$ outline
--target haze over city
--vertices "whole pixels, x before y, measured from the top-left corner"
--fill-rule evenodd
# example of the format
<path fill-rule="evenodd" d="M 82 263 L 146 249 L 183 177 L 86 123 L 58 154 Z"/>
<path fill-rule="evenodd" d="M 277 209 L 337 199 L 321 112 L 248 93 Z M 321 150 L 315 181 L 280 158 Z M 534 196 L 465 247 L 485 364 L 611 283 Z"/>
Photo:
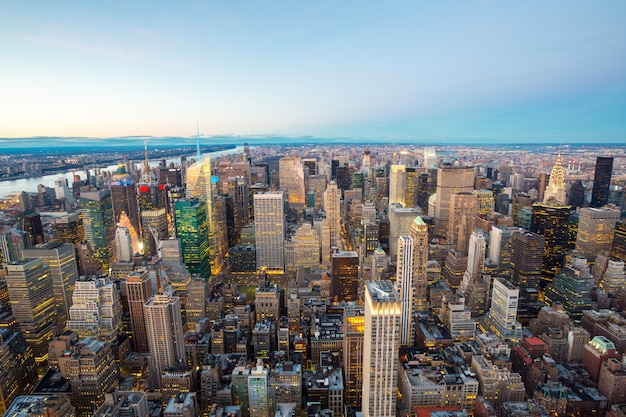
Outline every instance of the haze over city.
<path fill-rule="evenodd" d="M 193 136 L 198 122 L 202 135 L 253 135 L 286 142 L 292 137 L 346 138 L 366 141 L 482 143 L 622 143 L 626 129 L 626 3 L 619 1 L 536 2 L 508 3 L 486 1 L 430 3 L 424 2 L 233 2 L 136 2 L 79 3 L 63 2 L 10 2 L 0 9 L 0 52 L 3 56 L 0 137 L 19 138 L 38 136 L 84 137 L 157 136 Z"/>

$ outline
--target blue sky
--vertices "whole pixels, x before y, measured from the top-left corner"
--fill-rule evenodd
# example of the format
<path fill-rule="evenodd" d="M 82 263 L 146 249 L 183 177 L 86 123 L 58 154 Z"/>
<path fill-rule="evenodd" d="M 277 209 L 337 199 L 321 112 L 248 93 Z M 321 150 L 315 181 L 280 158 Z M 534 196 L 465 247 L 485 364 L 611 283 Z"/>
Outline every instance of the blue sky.
<path fill-rule="evenodd" d="M 316 1 L 257 1 L 213 2 L 119 1 L 101 2 L 37 1 L 3 2 L 0 6 L 0 137 L 59 136 L 109 137 L 134 135 L 181 136 L 194 135 L 197 121 L 204 135 L 266 135 L 341 137 L 418 141 L 547 142 L 626 142 L 626 3 L 622 1 L 553 1 L 422 1 Z"/>

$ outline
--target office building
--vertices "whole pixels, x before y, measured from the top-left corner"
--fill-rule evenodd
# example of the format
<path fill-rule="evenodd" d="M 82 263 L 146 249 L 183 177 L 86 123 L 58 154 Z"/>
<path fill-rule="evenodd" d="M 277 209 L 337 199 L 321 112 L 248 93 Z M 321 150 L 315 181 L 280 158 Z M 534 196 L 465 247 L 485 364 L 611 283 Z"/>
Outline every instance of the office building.
<path fill-rule="evenodd" d="M 80 204 L 83 223 L 84 238 L 88 241 L 96 257 L 104 269 L 108 269 L 112 256 L 112 249 L 108 242 L 114 241 L 115 229 L 115 224 L 113 215 L 111 195 L 109 190 L 100 190 L 98 191 L 89 191 L 81 193 Z"/>
<path fill-rule="evenodd" d="M 251 369 L 248 378 L 248 394 L 249 416 L 252 417 L 264 417 L 269 416 L 271 397 L 270 399 L 269 386 L 269 370 L 264 367 L 262 359 L 258 359 L 257 364 L 254 368 Z"/>
<path fill-rule="evenodd" d="M 218 274 L 222 268 L 222 262 L 220 250 L 223 246 L 222 242 L 225 238 L 226 230 L 219 230 L 219 219 L 215 200 L 218 195 L 216 185 L 219 180 L 219 177 L 213 177 L 211 171 L 211 160 L 209 156 L 204 156 L 201 160 L 189 167 L 186 174 L 186 198 L 197 198 L 206 204 L 207 216 L 208 239 L 209 255 L 212 275 Z"/>
<path fill-rule="evenodd" d="M 57 316 L 57 321 L 60 329 L 64 329 L 69 315 L 69 310 L 72 304 L 71 296 L 74 289 L 75 283 L 78 278 L 78 269 L 73 245 L 69 243 L 50 242 L 33 248 L 24 249 L 24 256 L 28 258 L 42 258 L 49 268 L 49 275 L 52 280 L 55 307 Z"/>
<path fill-rule="evenodd" d="M 589 207 L 580 209 L 576 242 L 576 249 L 588 260 L 593 262 L 599 252 L 610 250 L 614 237 L 615 226 L 620 220 L 621 211 L 616 209 L 605 207 L 595 208 Z"/>
<path fill-rule="evenodd" d="M 582 356 L 583 365 L 589 374 L 592 381 L 598 382 L 602 365 L 602 363 L 609 359 L 614 358 L 619 360 L 621 356 L 617 351 L 613 342 L 603 336 L 596 336 L 586 344 L 583 351 L 583 358 Z"/>
<path fill-rule="evenodd" d="M 103 340 L 109 343 L 116 341 L 122 329 L 122 308 L 116 286 L 107 275 L 89 277 L 81 276 L 76 282 L 72 297 L 72 304 L 69 310 L 69 319 L 67 323 L 67 329 L 76 332 L 79 338 L 84 339 L 90 336 Z"/>
<path fill-rule="evenodd" d="M 611 180 L 613 163 L 613 157 L 597 157 L 596 162 L 593 187 L 590 207 L 598 208 L 602 207 L 608 203 L 609 188 Z"/>
<path fill-rule="evenodd" d="M 77 243 L 84 239 L 83 232 L 82 219 L 79 211 L 68 213 L 60 217 L 55 217 L 50 219 L 51 230 L 52 234 L 52 240 L 57 242 L 66 243 Z"/>
<path fill-rule="evenodd" d="M 389 204 L 399 204 L 403 207 L 407 207 L 405 202 L 406 184 L 406 167 L 403 165 L 391 165 L 389 176 Z"/>
<path fill-rule="evenodd" d="M 116 229 L 115 239 L 116 259 L 119 262 L 131 262 L 134 252 L 133 253 L 132 238 L 128 228 L 118 226 Z"/>
<path fill-rule="evenodd" d="M 562 304 L 564 308 L 574 320 L 580 320 L 583 310 L 588 310 L 592 308 L 592 304 L 590 292 L 594 284 L 594 280 L 591 274 L 585 258 L 581 257 L 574 257 L 569 264 L 564 267 L 554 278 L 551 284 L 548 285 L 545 292 L 545 300 L 547 304 L 554 305 L 556 302 Z"/>
<path fill-rule="evenodd" d="M 92 417 L 94 410 L 99 408 L 104 401 L 106 393 L 117 385 L 119 376 L 119 367 L 113 359 L 113 355 L 110 343 L 91 337 L 79 340 L 76 344 L 72 345 L 68 353 L 59 358 L 59 367 L 62 377 L 68 379 L 72 388 L 72 404 L 75 409 L 77 417 Z"/>
<path fill-rule="evenodd" d="M 114 220 L 116 224 L 120 223 L 122 215 L 126 215 L 129 219 L 132 227 L 137 235 L 141 232 L 140 225 L 141 225 L 137 197 L 137 190 L 136 185 L 129 180 L 121 181 L 119 184 L 114 184 L 110 187 Z"/>
<path fill-rule="evenodd" d="M 316 269 L 320 267 L 320 241 L 316 230 L 312 227 L 310 223 L 304 223 L 297 229 L 292 239 L 294 247 L 294 252 L 295 268 L 306 267 Z"/>
<path fill-rule="evenodd" d="M 330 243 L 331 247 L 342 248 L 341 239 L 341 192 L 334 181 L 329 183 L 324 194 L 324 208 L 330 231 Z"/>
<path fill-rule="evenodd" d="M 529 303 L 537 301 L 541 278 L 541 273 L 543 266 L 543 261 L 545 241 L 545 237 L 532 232 L 514 231 L 510 240 L 511 244 L 511 256 L 510 260 L 511 278 L 511 282 L 519 288 L 523 306 L 527 306 Z"/>
<path fill-rule="evenodd" d="M 475 169 L 472 167 L 459 167 L 446 166 L 438 168 L 437 175 L 437 180 L 436 193 L 433 216 L 435 221 L 435 233 L 440 236 L 447 236 L 448 224 L 450 213 L 450 209 L 451 195 L 466 192 L 470 193 L 474 190 L 475 176 Z"/>
<path fill-rule="evenodd" d="M 336 302 L 358 301 L 359 279 L 359 260 L 358 253 L 354 251 L 340 251 L 332 254 L 331 299 Z"/>
<path fill-rule="evenodd" d="M 6 280 L 13 316 L 19 329 L 22 333 L 27 344 L 31 347 L 37 366 L 44 366 L 48 357 L 48 342 L 52 337 L 52 330 L 57 321 L 54 288 L 48 265 L 44 263 L 43 258 L 27 258 L 22 261 L 14 262 L 6 265 Z"/>
<path fill-rule="evenodd" d="M 498 265 L 503 270 L 509 269 L 511 262 L 511 255 L 512 237 L 515 232 L 523 232 L 523 229 L 516 227 L 512 227 L 496 225 L 492 225 L 489 242 L 489 258 L 492 264 Z"/>
<path fill-rule="evenodd" d="M 364 417 L 395 417 L 398 367 L 399 363 L 398 352 L 400 339 L 401 300 L 391 281 L 365 281 L 365 326 L 364 330 L 362 410 Z"/>
<path fill-rule="evenodd" d="M 304 169 L 301 158 L 293 155 L 289 155 L 279 159 L 279 188 L 287 193 L 287 202 L 290 208 L 298 210 L 304 209 L 305 205 Z"/>
<path fill-rule="evenodd" d="M 618 259 L 622 261 L 626 262 L 626 222 L 622 221 L 615 225 L 614 236 L 610 251 L 610 256 Z"/>
<path fill-rule="evenodd" d="M 448 231 L 447 235 L 449 243 L 459 252 L 464 255 L 467 255 L 468 251 L 469 238 L 474 231 L 475 219 L 478 212 L 477 207 L 478 201 L 476 195 L 470 192 L 453 193 L 450 197 L 449 220 Z"/>
<path fill-rule="evenodd" d="M 207 216 L 206 203 L 200 201 L 196 198 L 190 199 L 185 198 L 175 201 L 175 214 L 176 234 L 181 244 L 182 260 L 190 273 L 195 274 L 203 278 L 208 278 L 210 275 L 210 265 Z"/>
<path fill-rule="evenodd" d="M 428 226 L 423 220 L 421 216 L 416 216 L 411 225 L 409 235 L 413 240 L 413 257 L 412 261 L 413 269 L 413 284 L 414 288 L 413 307 L 413 312 L 424 312 L 428 311 L 428 297 L 427 293 L 428 281 L 428 259 L 429 253 L 428 230 Z"/>
<path fill-rule="evenodd" d="M 344 373 L 345 397 L 347 404 L 353 407 L 360 407 L 362 403 L 363 365 L 364 341 L 365 318 L 364 307 L 359 305 L 344 305 L 344 340 L 343 338 L 344 365 L 343 369 Z"/>
<path fill-rule="evenodd" d="M 132 333 L 132 341 L 135 352 L 148 352 L 149 350 L 144 311 L 144 305 L 153 294 L 152 283 L 149 272 L 143 268 L 130 273 L 125 280 L 126 294 L 130 317 L 130 321 Z"/>
<path fill-rule="evenodd" d="M 530 231 L 536 233 L 545 237 L 543 265 L 542 270 L 541 288 L 544 289 L 552 279 L 555 274 L 559 272 L 563 265 L 569 237 L 569 219 L 571 211 L 571 206 L 557 206 L 546 204 L 534 203 L 532 206 L 532 215 Z"/>
<path fill-rule="evenodd" d="M 42 416 L 65 417 L 76 417 L 75 409 L 72 405 L 68 396 L 62 395 L 51 394 L 49 395 L 23 395 L 16 398 L 5 412 L 3 410 L 3 415 L 7 417 L 16 417 L 29 416 L 38 417 Z M 44 410 L 46 414 L 43 414 Z"/>
<path fill-rule="evenodd" d="M 157 293 L 144 304 L 144 313 L 150 356 L 149 360 L 150 372 L 149 384 L 152 390 L 158 390 L 162 388 L 161 377 L 166 368 L 176 367 L 181 361 L 185 362 L 185 355 L 183 337 L 183 325 L 181 315 L 181 309 L 180 298 L 164 293 Z"/>
<path fill-rule="evenodd" d="M 38 376 L 35 361 L 31 347 L 27 344 L 21 332 L 6 327 L 0 329 L 0 413 L 4 413 L 17 396 L 28 394 L 33 388 L 37 382 Z"/>
<path fill-rule="evenodd" d="M 401 303 L 400 340 L 401 346 L 407 346 L 412 344 L 412 326 L 413 294 L 414 290 L 413 279 L 414 267 L 413 269 L 414 246 L 414 240 L 409 236 L 401 236 L 398 238 L 396 283 L 396 288 L 399 294 Z"/>
<path fill-rule="evenodd" d="M 506 279 L 498 277 L 494 279 L 493 284 L 491 307 L 487 316 L 483 327 L 493 332 L 501 338 L 515 342 L 521 340 L 522 336 L 522 326 L 517 320 L 517 312 L 519 300 L 519 289 L 514 286 Z"/>
<path fill-rule="evenodd" d="M 389 248 L 389 254 L 394 261 L 397 256 L 396 249 L 397 251 L 397 245 L 396 243 L 399 236 L 406 236 L 410 235 L 410 230 L 414 220 L 417 216 L 422 215 L 421 209 L 417 208 L 406 208 L 397 204 L 393 204 L 388 206 L 389 232 L 389 236 L 388 240 Z"/>
<path fill-rule="evenodd" d="M 281 192 L 267 192 L 254 195 L 255 227 L 256 257 L 257 269 L 265 268 L 268 273 L 280 273 L 284 272 L 284 241 L 285 225 L 284 202 L 284 194 Z"/>

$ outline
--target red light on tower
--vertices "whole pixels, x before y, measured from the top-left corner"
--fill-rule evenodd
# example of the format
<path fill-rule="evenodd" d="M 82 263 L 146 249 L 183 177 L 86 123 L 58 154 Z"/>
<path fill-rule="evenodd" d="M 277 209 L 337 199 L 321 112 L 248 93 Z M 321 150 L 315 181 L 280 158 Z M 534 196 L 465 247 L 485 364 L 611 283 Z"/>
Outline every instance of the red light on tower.
<path fill-rule="evenodd" d="M 149 192 L 149 188 L 148 185 L 140 185 L 139 188 L 139 192 L 142 193 L 147 193 Z"/>
<path fill-rule="evenodd" d="M 165 184 L 161 183 L 160 185 L 159 183 L 159 190 L 162 191 L 165 189 Z"/>

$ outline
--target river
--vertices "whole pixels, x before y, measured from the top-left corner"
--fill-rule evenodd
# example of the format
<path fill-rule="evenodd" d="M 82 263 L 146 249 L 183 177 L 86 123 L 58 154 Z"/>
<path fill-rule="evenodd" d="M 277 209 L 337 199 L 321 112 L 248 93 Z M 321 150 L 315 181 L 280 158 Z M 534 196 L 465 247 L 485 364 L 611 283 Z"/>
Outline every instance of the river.
<path fill-rule="evenodd" d="M 23 191 L 36 193 L 38 185 L 42 184 L 48 187 L 54 187 L 54 181 L 60 178 L 67 178 L 71 190 L 74 179 L 74 175 L 79 175 L 82 180 L 86 178 L 86 170 L 74 170 L 36 177 L 31 177 L 5 181 L 0 182 L 0 196 L 6 196 L 12 193 L 18 193 Z M 205 153 L 214 158 L 243 152 L 243 146 L 237 146 L 237 148 Z M 115 171 L 117 168 L 117 164 L 100 167 L 102 170 Z M 165 160 L 168 166 L 172 162 L 175 164 L 180 164 L 180 157 Z M 157 167 L 161 160 L 152 160 L 150 163 L 151 167 Z M 194 158 L 196 153 L 188 154 L 187 158 Z M 136 164 L 142 164 L 144 161 L 135 161 Z M 93 175 L 93 169 L 90 169 L 90 170 Z"/>

